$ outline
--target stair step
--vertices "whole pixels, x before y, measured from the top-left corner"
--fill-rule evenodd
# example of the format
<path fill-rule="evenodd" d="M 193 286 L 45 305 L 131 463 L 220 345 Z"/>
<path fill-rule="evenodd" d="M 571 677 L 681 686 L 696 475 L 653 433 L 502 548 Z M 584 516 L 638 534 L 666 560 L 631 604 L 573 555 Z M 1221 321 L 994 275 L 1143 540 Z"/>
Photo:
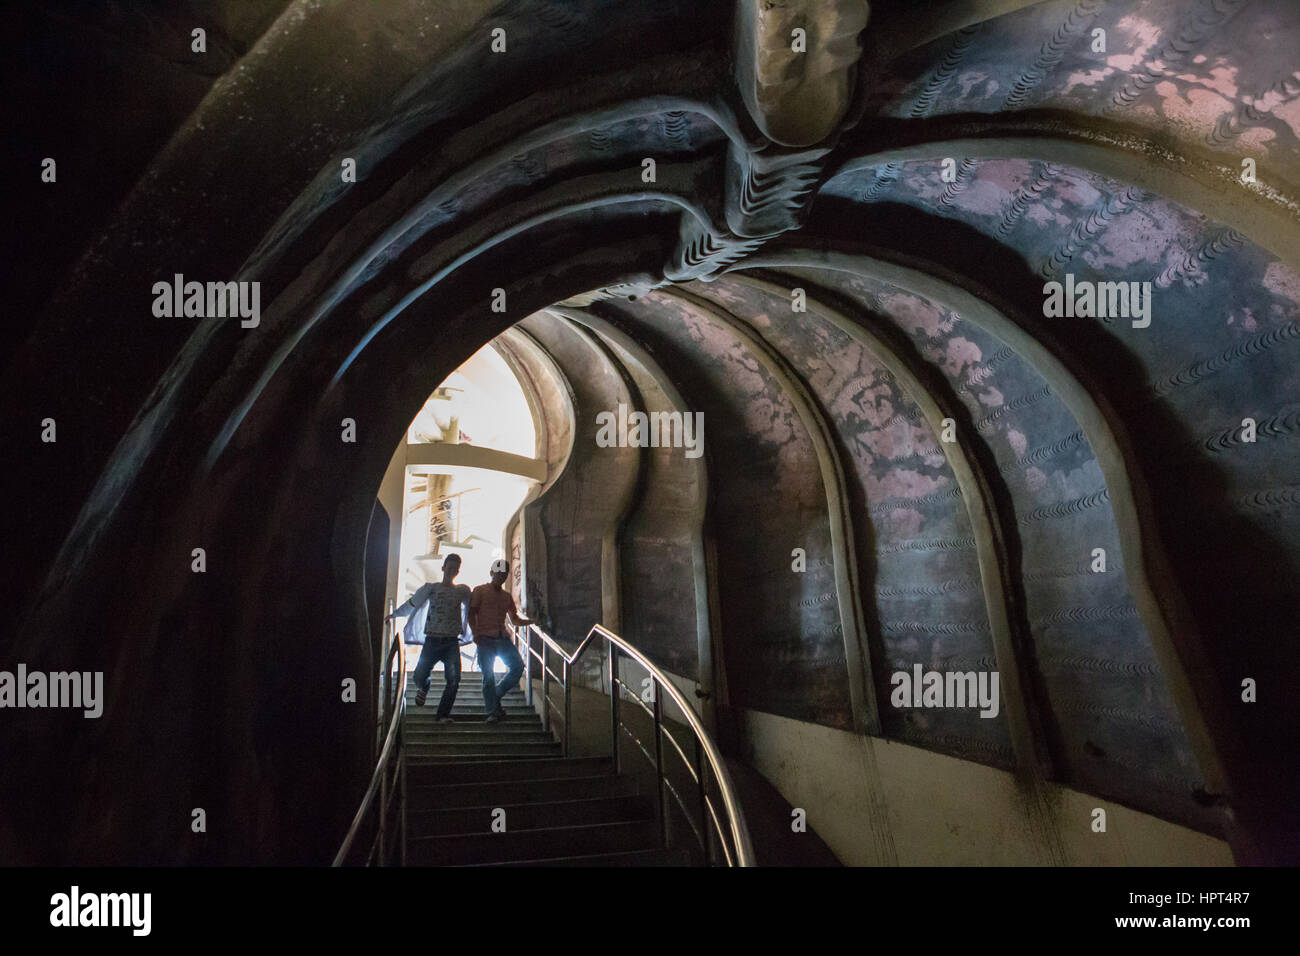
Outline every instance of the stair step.
<path fill-rule="evenodd" d="M 483 679 L 477 674 L 471 675 L 463 673 L 459 683 L 461 687 L 470 686 L 481 690 Z M 445 686 L 446 680 L 442 677 L 441 672 L 435 672 L 430 678 L 430 685 L 440 687 Z M 408 676 L 407 689 L 412 690 L 416 689 L 415 681 L 413 676 Z M 522 675 L 520 682 L 511 692 L 518 693 L 523 692 Z M 499 685 L 504 675 L 496 675 L 495 682 Z"/>
<path fill-rule="evenodd" d="M 558 750 L 551 754 L 540 755 L 487 753 L 465 755 L 465 754 L 450 755 L 444 754 L 411 754 L 412 766 L 440 766 L 459 763 L 470 764 L 501 762 L 533 762 L 560 756 Z"/>
<path fill-rule="evenodd" d="M 493 821 L 499 817 L 497 810 L 504 811 L 504 821 L 509 831 L 538 829 L 654 819 L 654 806 L 649 798 L 635 795 L 546 802 L 500 803 L 451 809 L 408 809 L 407 824 L 411 838 L 460 834 L 491 834 Z"/>
<path fill-rule="evenodd" d="M 460 680 L 457 693 L 463 692 L 476 693 L 481 696 L 484 689 L 481 680 Z M 447 684 L 441 680 L 429 680 L 429 692 L 433 693 L 435 688 L 440 694 Z M 524 687 L 516 687 L 507 692 L 509 696 L 518 695 L 523 696 Z M 414 693 L 420 689 L 414 682 L 406 684 L 406 693 Z"/>
<path fill-rule="evenodd" d="M 544 732 L 540 721 L 522 716 L 510 716 L 494 722 L 488 722 L 485 717 L 474 715 L 457 715 L 453 713 L 453 723 L 441 724 L 431 718 L 424 721 L 408 719 L 404 724 L 406 731 L 411 734 L 450 733 L 454 732 L 513 733 Z"/>
<path fill-rule="evenodd" d="M 474 693 L 482 695 L 482 681 L 470 681 L 462 679 L 458 686 L 458 692 L 468 689 Z M 430 690 L 436 689 L 440 692 L 446 685 L 444 681 L 432 680 L 430 684 Z M 414 693 L 419 689 L 413 681 L 408 683 L 405 689 L 407 693 Z M 518 695 L 523 696 L 524 692 L 523 687 L 517 687 L 508 692 L 508 696 Z"/>
<path fill-rule="evenodd" d="M 496 736 L 511 740 L 539 739 L 554 740 L 552 735 L 541 729 L 540 721 L 534 723 L 525 721 L 488 723 L 481 721 L 446 724 L 433 723 L 427 726 L 413 726 L 408 722 L 406 730 L 408 740 L 423 741 L 439 741 Z"/>
<path fill-rule="evenodd" d="M 427 700 L 425 705 L 418 705 L 412 700 L 407 700 L 406 713 L 411 716 L 420 716 L 425 715 L 436 716 L 439 700 L 431 697 Z M 457 713 L 486 715 L 488 712 L 481 701 L 463 701 L 459 700 L 453 703 L 451 712 L 454 717 Z M 540 716 L 534 709 L 525 703 L 505 701 L 501 705 L 506 713 L 523 716 Z"/>
<path fill-rule="evenodd" d="M 565 866 L 602 867 L 645 867 L 692 866 L 691 860 L 687 854 L 671 849 L 652 849 L 646 850 L 516 861 L 475 864 L 467 864 L 467 866 L 486 867 L 542 867 Z"/>
<path fill-rule="evenodd" d="M 583 775 L 530 778 L 516 780 L 466 783 L 440 783 L 416 785 L 408 781 L 408 812 L 426 809 L 452 809 L 493 805 L 536 803 L 631 795 L 634 787 L 625 778 L 604 773 L 596 775 Z"/>
<path fill-rule="evenodd" d="M 487 737 L 486 739 L 407 743 L 406 752 L 412 757 L 433 756 L 490 756 L 495 754 L 502 756 L 524 756 L 559 755 L 560 745 L 552 740 L 522 741 L 497 740 Z"/>
<path fill-rule="evenodd" d="M 472 706 L 481 708 L 485 706 L 481 693 L 467 693 L 462 690 L 457 694 L 452 706 Z M 531 708 L 522 694 L 517 696 L 512 694 L 500 699 L 499 703 L 506 707 Z M 424 707 L 436 707 L 441 698 L 442 690 L 429 690 Z M 406 698 L 409 707 L 422 705 L 415 704 L 417 694 L 408 691 Z"/>
<path fill-rule="evenodd" d="M 486 732 L 432 732 L 408 734 L 406 740 L 407 750 L 418 750 L 433 747 L 456 747 L 468 752 L 478 752 L 487 753 L 502 747 L 521 749 L 534 749 L 541 746 L 560 746 L 559 742 L 551 735 L 543 732 L 525 733 L 502 731 L 498 733 Z M 488 724 L 487 727 L 498 727 L 500 724 Z"/>
<path fill-rule="evenodd" d="M 468 704 L 477 708 L 484 706 L 484 697 L 479 693 L 461 688 L 456 693 L 456 700 L 451 702 L 453 707 L 459 704 Z M 516 708 L 525 708 L 530 705 L 527 698 L 519 693 L 507 693 L 506 696 L 498 698 L 499 704 L 503 706 L 516 706 Z M 429 696 L 425 698 L 429 703 L 437 706 L 442 697 L 442 688 L 429 688 Z M 407 704 L 415 704 L 415 691 L 407 691 Z"/>
<path fill-rule="evenodd" d="M 568 856 L 580 856 L 653 849 L 657 840 L 657 826 L 653 820 L 631 821 L 539 829 L 511 830 L 501 833 L 467 834 L 421 837 L 410 840 L 407 847 L 407 861 L 415 865 L 448 865 L 536 860 Z"/>
<path fill-rule="evenodd" d="M 482 713 L 486 712 L 486 707 L 479 695 L 468 695 L 460 694 L 452 703 L 453 710 L 472 711 Z M 435 713 L 440 702 L 440 694 L 430 693 L 423 705 L 417 704 L 415 694 L 407 695 L 406 701 L 407 711 Z M 506 698 L 498 704 L 509 712 L 526 713 L 538 713 L 523 699 Z"/>
<path fill-rule="evenodd" d="M 444 784 L 507 781 L 560 777 L 593 776 L 602 773 L 612 773 L 612 763 L 610 757 L 587 757 L 575 758 L 550 757 L 544 758 L 510 760 L 466 761 L 460 764 L 426 757 L 424 761 L 410 760 L 408 764 L 408 781 L 417 786 L 428 783 Z"/>
<path fill-rule="evenodd" d="M 460 713 L 454 710 L 450 713 L 453 723 L 439 724 L 434 713 L 430 713 L 427 717 L 423 715 L 408 715 L 404 726 L 415 732 L 427 732 L 434 729 L 483 728 L 491 729 L 495 726 L 509 727 L 513 731 L 521 729 L 540 730 L 542 725 L 535 715 L 507 713 L 507 717 L 491 722 L 487 721 L 487 714 Z"/>
<path fill-rule="evenodd" d="M 436 729 L 416 730 L 408 727 L 406 738 L 408 746 L 422 746 L 451 744 L 473 747 L 482 744 L 510 744 L 514 745 L 559 744 L 554 736 L 528 724 L 522 723 L 515 725 L 500 722 L 492 723 L 483 722 L 478 725 L 481 729 L 459 729 L 452 725 L 435 725 Z"/>
<path fill-rule="evenodd" d="M 453 709 L 450 715 L 452 723 L 439 723 L 435 713 L 431 711 L 428 715 L 408 715 L 404 725 L 415 732 L 425 732 L 435 729 L 443 729 L 481 727 L 491 728 L 495 725 L 506 725 L 514 730 L 523 729 L 541 730 L 541 721 L 533 714 L 514 714 L 507 712 L 506 716 L 495 721 L 487 721 L 487 713 L 465 713 Z"/>
<path fill-rule="evenodd" d="M 439 702 L 435 699 L 429 699 L 424 706 L 417 705 L 412 701 L 407 701 L 406 714 L 410 717 L 436 717 Z M 490 712 L 480 703 L 469 703 L 455 702 L 451 709 L 451 716 L 463 715 L 468 716 L 486 716 Z M 526 704 L 503 703 L 502 707 L 508 716 L 533 717 L 540 719 L 540 715 Z"/>

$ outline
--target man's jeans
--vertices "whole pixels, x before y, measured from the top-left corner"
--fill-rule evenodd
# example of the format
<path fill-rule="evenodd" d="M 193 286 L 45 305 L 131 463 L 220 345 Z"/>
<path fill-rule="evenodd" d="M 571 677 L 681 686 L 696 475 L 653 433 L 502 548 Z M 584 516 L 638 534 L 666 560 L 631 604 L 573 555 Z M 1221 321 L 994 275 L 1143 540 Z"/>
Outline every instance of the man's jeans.
<path fill-rule="evenodd" d="M 524 663 L 509 637 L 485 638 L 478 639 L 478 664 L 483 676 L 482 688 L 485 711 L 488 716 L 497 710 L 500 700 L 516 688 L 524 671 Z M 499 656 L 507 665 L 507 672 L 498 684 L 495 679 L 494 660 Z"/>
<path fill-rule="evenodd" d="M 437 717 L 445 717 L 449 716 L 456 697 L 461 676 L 461 661 L 458 636 L 444 637 L 428 636 L 424 645 L 414 673 L 414 680 L 418 689 L 427 692 L 431 679 L 431 673 L 436 663 L 440 660 L 444 663 L 446 684 L 437 711 Z"/>

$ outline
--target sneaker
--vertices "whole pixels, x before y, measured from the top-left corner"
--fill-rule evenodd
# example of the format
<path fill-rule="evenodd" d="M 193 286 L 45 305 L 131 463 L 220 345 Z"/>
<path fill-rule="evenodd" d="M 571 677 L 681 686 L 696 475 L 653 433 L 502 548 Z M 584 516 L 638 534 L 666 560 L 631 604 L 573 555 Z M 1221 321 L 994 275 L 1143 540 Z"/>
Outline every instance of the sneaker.
<path fill-rule="evenodd" d="M 507 717 L 507 713 L 502 705 L 499 702 L 496 709 L 493 714 L 500 719 L 504 719 Z"/>
<path fill-rule="evenodd" d="M 436 723 L 443 724 L 453 724 L 456 722 L 452 717 L 448 716 L 444 716 L 436 718 Z"/>
<path fill-rule="evenodd" d="M 419 689 L 415 696 L 415 702 L 417 706 L 424 706 L 427 699 L 427 689 Z"/>
<path fill-rule="evenodd" d="M 501 720 L 501 716 L 495 712 L 486 716 L 486 722 L 498 722 Z"/>

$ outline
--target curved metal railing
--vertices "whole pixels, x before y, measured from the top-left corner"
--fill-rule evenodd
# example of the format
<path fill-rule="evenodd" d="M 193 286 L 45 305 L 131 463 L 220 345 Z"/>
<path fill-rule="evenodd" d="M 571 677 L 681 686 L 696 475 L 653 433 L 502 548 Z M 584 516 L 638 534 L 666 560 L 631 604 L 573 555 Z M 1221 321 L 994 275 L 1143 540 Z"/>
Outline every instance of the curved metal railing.
<path fill-rule="evenodd" d="M 611 753 L 616 773 L 620 767 L 620 731 L 630 737 L 656 769 L 656 805 L 661 845 L 667 846 L 668 815 L 665 789 L 672 795 L 700 845 L 707 865 L 714 862 L 714 836 L 727 866 L 754 866 L 754 855 L 744 817 L 723 759 L 698 716 L 667 675 L 627 641 L 600 625 L 594 626 L 572 654 L 567 653 L 554 639 L 534 623 L 510 631 L 525 660 L 525 684 L 528 703 L 533 704 L 532 667 L 534 657 L 541 666 L 542 714 L 544 728 L 550 731 L 552 701 L 549 688 L 553 678 L 561 685 L 563 724 L 561 739 L 563 754 L 568 757 L 572 709 L 570 689 L 576 664 L 599 637 L 608 650 L 607 663 L 610 688 Z M 699 826 L 664 770 L 664 738 L 672 744 L 697 792 Z M 620 716 L 620 701 L 636 703 L 653 720 L 655 733 L 653 757 Z M 650 706 L 620 676 L 618 662 L 620 655 L 630 658 L 647 671 L 654 691 Z M 675 705 L 695 739 L 693 760 L 664 724 L 664 697 Z M 535 633 L 541 642 L 540 652 L 533 648 L 532 641 L 521 638 L 521 633 Z M 561 674 L 552 670 L 552 654 L 560 660 Z M 629 697 L 623 697 L 623 689 L 629 690 Z M 715 784 L 710 787 L 709 772 Z"/>
<path fill-rule="evenodd" d="M 364 859 L 365 865 L 405 865 L 406 849 L 406 769 L 403 722 L 406 704 L 406 655 L 401 636 L 393 633 L 392 603 L 390 599 L 389 615 L 385 618 L 384 633 L 389 642 L 381 675 L 381 685 L 387 729 L 375 768 L 366 792 L 331 866 L 339 867 L 347 862 L 355 842 L 372 810 L 376 810 L 374 837 Z M 393 828 L 397 830 L 395 845 L 388 839 Z M 396 822 L 392 821 L 394 802 L 396 802 Z"/>

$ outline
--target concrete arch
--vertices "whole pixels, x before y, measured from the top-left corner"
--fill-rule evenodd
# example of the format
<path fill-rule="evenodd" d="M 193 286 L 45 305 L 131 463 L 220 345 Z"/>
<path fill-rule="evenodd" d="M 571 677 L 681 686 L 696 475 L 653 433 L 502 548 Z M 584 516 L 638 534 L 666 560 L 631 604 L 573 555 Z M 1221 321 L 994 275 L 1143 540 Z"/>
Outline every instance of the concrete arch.
<path fill-rule="evenodd" d="M 563 470 L 572 451 L 576 424 L 573 410 L 572 385 L 538 341 L 522 328 L 515 325 L 492 341 L 492 346 L 508 364 L 520 382 L 539 431 L 539 453 L 548 463 L 548 474 L 538 490 L 545 490 Z"/>
<path fill-rule="evenodd" d="M 695 492 L 688 520 L 689 545 L 694 586 L 694 609 L 697 659 L 696 682 L 707 727 L 716 723 L 715 676 L 720 670 L 715 654 L 711 623 L 714 586 L 710 577 L 702 531 L 708 494 L 708 470 L 701 458 L 689 467 L 695 483 Z M 657 361 L 637 340 L 590 308 L 584 310 L 553 307 L 552 311 L 585 326 L 618 351 L 619 360 L 626 366 L 635 366 L 635 373 L 648 379 L 666 400 L 671 409 L 684 415 L 690 413 L 686 401 Z"/>
<path fill-rule="evenodd" d="M 673 288 L 668 293 L 712 315 L 723 323 L 746 344 L 748 350 L 769 372 L 787 395 L 816 449 L 830 520 L 831 539 L 835 562 L 835 578 L 839 601 L 839 616 L 846 656 L 850 697 L 855 727 L 862 733 L 880 734 L 879 708 L 872 679 L 860 596 L 858 592 L 854 538 L 846 507 L 844 469 L 830 436 L 831 428 L 824 413 L 801 379 L 785 359 L 741 321 L 716 305 L 685 290 Z"/>
<path fill-rule="evenodd" d="M 13 466 L 12 486 L 38 489 L 32 515 L 15 515 L 16 536 L 32 541 L 9 586 L 16 607 L 40 598 L 9 647 L 104 667 L 126 707 L 83 735 L 55 727 L 33 750 L 20 784 L 3 784 L 22 842 L 17 859 L 138 862 L 315 862 L 352 809 L 368 767 L 374 727 L 338 711 L 337 680 L 371 667 L 362 548 L 382 467 L 414 404 L 465 355 L 550 303 L 617 285 L 652 286 L 688 240 L 708 270 L 782 228 L 799 228 L 833 138 L 801 157 L 766 149 L 731 88 L 727 11 L 705 4 L 589 4 L 575 14 L 558 1 L 502 13 L 521 57 L 476 76 L 484 54 L 471 16 L 445 21 L 438 42 L 394 44 L 391 69 L 369 71 L 376 47 L 352 5 L 295 3 L 253 55 L 226 74 L 149 168 L 124 167 L 117 179 L 140 184 L 49 305 L 3 392 L 27 420 L 47 402 L 78 412 L 82 436 Z M 160 269 L 265 282 L 267 311 L 256 335 L 228 326 L 140 323 L 139 296 Z M 1016 0 L 971 0 L 929 23 L 900 12 L 859 76 L 886 91 L 935 50 L 891 74 L 872 75 L 891 53 L 1022 4 Z M 841 685 L 801 710 L 793 694 L 780 704 L 798 727 L 768 753 L 770 767 L 799 746 L 849 738 L 822 766 L 853 761 Z M 202 849 L 173 846 L 155 824 L 205 800 L 242 827 Z M 692 113 L 689 135 L 630 124 L 603 163 L 576 140 L 613 123 L 662 111 Z M 963 844 L 899 833 L 905 861 L 970 850 L 1002 861 L 998 829 L 1007 814 Z M 1168 658 L 1191 671 L 1179 608 L 1162 605 L 1160 570 L 1132 562 L 1151 592 L 1145 616 L 1164 619 Z M 968 783 L 988 768 L 938 758 L 893 777 L 899 810 L 941 772 Z M 621 165 L 640 145 L 672 142 L 654 190 Z M 836 641 L 823 616 L 793 612 L 779 625 L 794 633 L 804 620 L 829 674 Z M 955 123 L 912 125 L 867 121 L 905 151 Z M 1140 486 L 1125 491 L 1125 520 L 1144 521 L 1134 553 L 1153 564 Z M 799 523 L 815 511 L 813 457 L 799 447 Z M 341 186 L 331 165 L 349 143 L 363 149 L 360 181 Z M 208 577 L 192 577 L 184 557 L 197 540 L 210 549 Z M 156 728 L 172 712 L 192 728 L 191 741 L 163 739 Z M 984 825 L 950 806 L 913 822 Z M 889 154 L 873 134 L 845 140 L 841 151 Z M 1115 417 L 1103 398 L 1088 407 L 1093 428 L 1106 432 Z M 139 694 L 153 668 L 176 677 L 158 694 Z M 724 231 L 738 194 L 746 215 L 734 235 L 688 235 Z M 511 310 L 492 314 L 484 304 L 496 286 L 509 291 Z M 360 441 L 340 447 L 338 420 L 357 419 Z M 1122 476 L 1129 462 L 1122 429 L 1110 441 Z M 75 409 L 76 392 L 103 392 L 98 408 Z M 875 741 L 886 759 L 908 759 L 905 746 Z M 412 24 L 423 11 L 396 13 L 383 29 Z M 1219 172 L 1201 164 L 1201 187 L 1214 193 Z M 765 608 L 782 613 L 791 593 L 778 588 Z M 150 785 L 159 767 L 175 773 L 176 787 Z M 1208 839 L 1183 857 L 1220 858 Z M 630 58 L 609 41 L 631 37 L 641 44 Z M 1052 134 L 1023 126 L 1024 149 Z M 85 774 L 86 786 L 72 789 L 65 763 Z M 325 104 L 311 82 L 329 70 Z M 947 141 L 996 139 L 975 129 Z M 14 739 L 37 725 L 22 714 Z M 754 681 L 754 702 L 776 697 Z M 1282 223 L 1250 213 L 1263 231 Z M 64 142 L 88 139 L 70 124 Z M 829 550 L 817 515 L 817 548 Z M 95 321 L 102 304 L 116 325 Z"/>
<path fill-rule="evenodd" d="M 623 192 L 617 179 L 602 175 L 606 195 L 599 199 L 578 198 L 590 195 L 595 182 L 572 181 L 555 191 L 546 191 L 518 206 L 514 225 L 504 230 L 485 225 L 478 230 L 482 237 L 468 241 L 459 233 L 451 243 L 460 251 L 440 250 L 420 257 L 430 272 L 381 314 L 337 367 L 329 384 L 336 385 L 363 350 L 397 315 L 417 302 L 446 277 L 497 245 L 561 218 L 609 206 L 661 201 L 677 205 L 703 220 L 705 214 L 683 194 L 659 190 L 631 193 Z M 207 457 L 208 468 L 214 464 L 244 416 L 280 366 L 311 330 L 330 310 L 331 306 L 320 306 L 307 323 L 296 328 L 291 336 L 281 344 L 265 366 L 258 380 L 232 414 L 214 441 Z M 680 178 L 679 185 L 687 191 L 692 172 L 665 165 L 669 177 Z"/>
<path fill-rule="evenodd" d="M 1062 360 L 1019 323 L 985 299 L 919 264 L 902 265 L 876 254 L 840 249 L 794 249 L 760 254 L 747 261 L 746 268 L 794 266 L 813 266 L 873 277 L 928 296 L 988 327 L 1030 361 L 1066 402 L 1088 436 L 1103 467 L 1120 536 L 1130 588 L 1158 654 L 1179 713 L 1198 756 L 1207 786 L 1220 793 L 1229 785 L 1224 773 L 1225 738 L 1210 736 L 1211 724 L 1223 734 L 1222 705 L 1207 678 L 1204 652 L 1192 637 L 1191 622 L 1165 568 L 1165 561 L 1153 539 L 1148 510 L 1139 506 L 1140 481 L 1124 438 L 1122 425 L 1101 399 L 1094 398 Z M 1163 582 L 1158 589 L 1152 579 Z"/>
<path fill-rule="evenodd" d="M 1024 772 L 1037 773 L 1037 769 L 1048 757 L 1021 684 L 1022 665 L 1018 664 L 1016 646 L 1024 637 L 1017 637 L 1008 586 L 1013 571 L 1009 568 L 996 504 L 991 493 L 989 476 L 984 474 L 971 447 L 974 438 L 959 429 L 956 446 L 939 443 L 957 479 L 976 537 L 986 608 L 1001 670 L 1012 678 L 1002 684 L 1012 716 L 1009 721 L 1018 764 Z M 936 435 L 953 411 L 921 378 L 921 370 L 906 358 L 894 345 L 871 327 L 833 308 L 814 289 L 807 297 L 808 306 L 871 351 L 901 383 L 908 396 L 920 408 Z M 791 288 L 808 284 L 784 275 L 780 284 L 736 269 L 728 278 L 786 298 Z"/>
<path fill-rule="evenodd" d="M 1296 270 L 1300 270 L 1300 198 L 1282 189 L 1260 183 L 1248 187 L 1240 181 L 1241 169 L 1221 165 L 1217 157 L 1160 150 L 1140 134 L 1120 127 L 1080 130 L 1062 123 L 1058 118 L 1036 120 L 1018 117 L 979 122 L 941 119 L 890 124 L 871 138 L 876 145 L 843 146 L 854 153 L 828 165 L 826 182 L 844 174 L 873 167 L 919 161 L 939 162 L 946 157 L 1041 160 L 1083 169 L 1165 197 L 1231 227 Z M 883 146 L 901 140 L 905 145 Z"/>
<path fill-rule="evenodd" d="M 580 619 L 618 627 L 619 613 L 617 534 L 638 497 L 642 466 L 638 449 L 615 449 L 612 454 L 594 455 L 590 435 L 595 413 L 619 402 L 639 404 L 639 398 L 624 372 L 587 331 L 558 316 L 543 312 L 525 319 L 521 326 L 544 350 L 573 386 L 575 426 L 572 452 L 563 472 L 528 507 L 539 516 L 544 533 L 549 595 L 565 592 L 566 607 L 557 606 L 555 596 L 546 605 L 555 638 L 574 644 L 587 632 Z M 552 539 L 556 518 L 547 516 L 559 510 L 567 537 Z M 599 503 L 586 493 L 588 483 L 594 483 L 603 490 Z"/>
<path fill-rule="evenodd" d="M 615 123 L 678 111 L 704 116 L 730 141 L 744 142 L 734 114 L 722 105 L 698 97 L 663 94 L 620 100 L 588 109 L 575 112 L 572 98 L 599 88 L 595 84 L 585 83 L 556 97 L 551 109 L 563 111 L 558 118 L 538 123 L 534 104 L 528 109 L 514 108 L 458 133 L 442 148 L 455 156 L 460 140 L 481 146 L 484 126 L 505 128 L 498 135 L 509 138 L 486 154 L 465 152 L 466 164 L 453 170 L 417 200 L 407 205 L 402 215 L 388 225 L 357 254 L 354 264 L 334 281 L 322 299 L 346 296 L 373 262 L 383 259 L 389 247 L 416 231 L 440 204 L 454 201 L 457 194 L 526 153 L 547 147 Z M 254 276 L 271 271 L 317 210 L 294 207 L 290 209 L 240 270 Z M 332 159 L 317 176 L 316 185 L 333 187 L 338 163 Z M 305 192 L 299 202 L 325 205 L 321 198 Z M 511 123 L 533 124 L 522 134 Z"/>
<path fill-rule="evenodd" d="M 516 599 L 522 611 L 545 608 L 546 553 L 535 516 L 529 506 L 556 481 L 567 465 L 573 448 L 576 423 L 574 418 L 572 385 L 539 342 L 516 325 L 505 331 L 493 342 L 494 346 L 512 368 L 523 386 L 543 441 L 540 452 L 548 464 L 548 472 L 543 482 L 533 486 L 507 524 L 504 534 L 503 547 L 511 557 L 521 583 Z"/>
<path fill-rule="evenodd" d="M 980 440 L 959 428 L 955 445 L 939 442 L 959 485 L 975 538 L 987 613 L 1008 712 L 1008 723 L 1016 756 L 1015 777 L 1023 791 L 1033 836 L 1045 859 L 1063 866 L 1068 858 L 1060 837 L 1055 807 L 1043 785 L 1052 772 L 1051 757 L 1040 719 L 1025 685 L 1027 676 L 1017 648 L 1025 645 L 1027 637 L 1010 592 L 1014 575 L 1006 550 L 1004 520 L 991 489 L 992 477 L 985 472 L 972 445 Z M 736 270 L 728 278 L 784 298 L 795 285 L 806 289 L 808 307 L 865 346 L 891 371 L 911 400 L 920 408 L 932 430 L 938 435 L 955 411 L 937 391 L 924 383 L 923 370 L 880 332 L 828 304 L 821 292 L 801 279 L 773 274 L 781 283 Z"/>

